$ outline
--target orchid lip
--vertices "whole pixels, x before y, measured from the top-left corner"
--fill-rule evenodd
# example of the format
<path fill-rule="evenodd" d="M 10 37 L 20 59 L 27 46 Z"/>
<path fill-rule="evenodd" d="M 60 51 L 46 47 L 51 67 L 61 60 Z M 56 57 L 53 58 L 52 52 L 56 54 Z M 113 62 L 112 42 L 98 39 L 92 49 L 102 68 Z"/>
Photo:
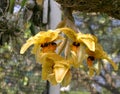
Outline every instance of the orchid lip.
<path fill-rule="evenodd" d="M 56 43 L 54 42 L 47 42 L 42 44 L 41 43 L 41 47 L 46 47 L 51 44 L 52 45 L 56 45 Z"/>
<path fill-rule="evenodd" d="M 88 56 L 88 60 L 89 58 L 92 62 L 93 61 L 95 60 L 94 56 Z"/>
<path fill-rule="evenodd" d="M 78 47 L 79 45 L 80 47 L 80 43 L 76 42 L 73 42 L 73 45 Z"/>

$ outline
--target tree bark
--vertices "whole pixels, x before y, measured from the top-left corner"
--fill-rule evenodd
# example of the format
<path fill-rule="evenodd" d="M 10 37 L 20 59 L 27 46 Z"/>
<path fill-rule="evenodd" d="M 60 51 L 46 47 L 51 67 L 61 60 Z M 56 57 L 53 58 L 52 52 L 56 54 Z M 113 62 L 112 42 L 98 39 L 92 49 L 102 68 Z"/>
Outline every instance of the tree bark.
<path fill-rule="evenodd" d="M 61 4 L 62 7 L 66 7 L 71 8 L 74 10 L 75 10 L 88 13 L 92 12 L 96 12 L 96 13 L 100 12 L 101 13 L 105 13 L 112 17 L 117 18 L 115 19 L 120 19 L 120 0 L 54 0 L 57 2 L 60 4 Z"/>

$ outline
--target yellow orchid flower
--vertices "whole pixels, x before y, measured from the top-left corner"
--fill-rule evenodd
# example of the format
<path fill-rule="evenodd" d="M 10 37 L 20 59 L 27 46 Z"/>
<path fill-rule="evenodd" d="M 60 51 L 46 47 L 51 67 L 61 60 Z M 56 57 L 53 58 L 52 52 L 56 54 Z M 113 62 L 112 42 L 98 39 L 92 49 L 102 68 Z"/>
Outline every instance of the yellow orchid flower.
<path fill-rule="evenodd" d="M 40 59 L 39 58 L 41 51 L 44 52 L 54 52 L 56 49 L 57 45 L 54 41 L 61 39 L 63 38 L 59 35 L 60 31 L 49 30 L 47 31 L 42 31 L 38 33 L 34 36 L 30 37 L 26 42 L 21 48 L 20 53 L 22 54 L 32 45 L 34 45 L 32 52 L 34 55 L 35 53 L 36 60 L 38 63 Z"/>
<path fill-rule="evenodd" d="M 23 54 L 30 46 L 34 44 L 35 46 L 34 52 L 35 50 L 38 46 L 39 45 L 43 45 L 41 44 L 46 45 L 43 43 L 48 43 L 52 42 L 60 37 L 59 36 L 58 34 L 61 32 L 58 31 L 54 32 L 53 30 L 49 30 L 46 32 L 47 31 L 42 31 L 38 33 L 34 36 L 29 38 L 26 42 L 22 47 L 20 51 L 21 54 Z"/>
<path fill-rule="evenodd" d="M 71 54 L 73 61 L 73 66 L 75 67 L 79 67 L 84 59 L 86 58 L 85 48 L 87 47 L 89 50 L 94 51 L 95 51 L 95 43 L 97 42 L 97 38 L 94 36 L 90 34 L 85 34 L 78 32 L 80 33 L 77 33 L 73 30 L 69 28 L 59 28 L 61 29 L 56 29 L 62 32 L 67 36 L 69 37 L 67 38 L 70 38 L 73 42 L 72 46 L 71 47 L 71 51 L 72 49 L 71 53 L 73 54 Z"/>
<path fill-rule="evenodd" d="M 47 32 L 41 31 L 43 32 L 40 32 L 34 36 L 28 39 L 27 41 L 22 47 L 20 51 L 21 55 L 22 54 L 32 45 L 34 45 L 32 52 L 32 53 L 36 55 L 36 58 L 38 62 L 42 64 L 42 79 L 44 80 L 48 80 L 54 85 L 58 84 L 56 83 L 61 83 L 61 81 L 63 85 L 68 85 L 71 79 L 71 75 L 69 69 L 70 71 L 70 63 L 69 63 L 70 61 L 65 59 L 59 55 L 55 53 L 55 52 L 57 45 L 54 41 L 59 40 L 57 39 L 62 39 L 64 38 L 59 35 L 60 31 L 52 30 L 48 30 Z M 69 79 L 68 81 L 64 81 L 67 79 Z"/>
<path fill-rule="evenodd" d="M 105 52 L 100 44 L 96 43 L 95 47 L 95 51 L 94 52 L 89 50 L 90 49 L 86 49 L 86 54 L 87 52 L 88 57 L 93 57 L 95 59 L 99 59 L 97 60 L 101 59 L 105 59 L 113 66 L 114 70 L 118 70 L 118 66 L 109 58 L 106 52 Z M 92 66 L 93 66 L 92 63 L 93 60 L 92 59 L 88 61 L 89 64 L 87 65 Z M 100 63 L 99 62 L 99 64 L 100 64 Z M 90 65 L 90 64 L 91 64 L 92 65 Z"/>
<path fill-rule="evenodd" d="M 85 45 L 89 48 L 89 50 L 94 51 L 95 51 L 95 43 L 97 42 L 97 38 L 94 36 L 90 34 L 84 34 L 80 32 L 79 33 L 75 33 L 77 32 L 75 31 L 70 28 L 69 28 L 65 27 L 67 28 L 62 28 L 56 29 L 56 31 L 60 31 L 63 32 L 67 37 L 68 35 L 68 39 L 69 37 L 73 42 L 80 43 L 81 45 L 81 43 Z"/>
<path fill-rule="evenodd" d="M 72 49 L 71 53 L 73 54 L 71 54 L 73 62 L 73 66 L 75 67 L 79 67 L 84 59 L 86 58 L 86 52 L 85 54 L 86 50 L 85 52 L 86 47 L 91 51 L 95 51 L 95 43 L 97 42 L 97 38 L 94 36 L 90 34 L 85 34 L 78 32 L 80 33 L 77 33 L 73 30 L 69 28 L 65 27 L 67 28 L 60 28 L 56 30 L 63 32 L 68 38 L 70 38 L 73 42 L 72 46 L 71 44 L 71 51 Z"/>
<path fill-rule="evenodd" d="M 57 54 L 53 52 L 51 53 L 41 53 L 42 59 L 41 58 L 42 66 L 42 79 L 44 80 L 48 80 L 54 85 L 55 85 L 62 82 L 64 86 L 65 85 L 68 85 L 71 79 L 71 75 L 69 71 L 70 69 L 70 62 L 69 60 L 65 60 L 64 58 Z M 64 77 L 65 79 L 67 78 L 70 80 L 68 81 L 64 81 Z"/>

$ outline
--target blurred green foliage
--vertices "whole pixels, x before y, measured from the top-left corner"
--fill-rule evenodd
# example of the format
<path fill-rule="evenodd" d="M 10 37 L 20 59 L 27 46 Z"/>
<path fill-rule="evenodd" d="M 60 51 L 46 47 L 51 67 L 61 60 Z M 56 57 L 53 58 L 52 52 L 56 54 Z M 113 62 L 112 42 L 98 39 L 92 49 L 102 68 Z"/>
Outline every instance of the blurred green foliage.
<path fill-rule="evenodd" d="M 90 94 L 90 92 L 86 92 L 74 91 L 70 91 L 68 92 L 61 92 L 61 94 Z"/>
<path fill-rule="evenodd" d="M 20 52 L 19 52 L 22 45 L 25 41 L 28 38 L 32 35 L 30 27 L 31 27 L 31 22 L 29 22 L 29 20 L 25 22 L 24 18 L 23 20 L 25 5 L 25 1 L 27 0 L 22 0 L 22 4 L 21 3 L 14 0 L 10 0 L 10 8 L 1 16 L 0 17 L 0 94 L 40 94 L 45 91 L 46 86 L 46 82 L 42 80 L 41 79 L 41 65 L 35 62 L 35 57 L 28 52 L 25 53 L 25 55 L 20 55 Z M 18 6 L 22 5 L 22 7 L 21 11 L 19 11 L 16 13 L 14 13 L 14 8 L 17 4 Z"/>

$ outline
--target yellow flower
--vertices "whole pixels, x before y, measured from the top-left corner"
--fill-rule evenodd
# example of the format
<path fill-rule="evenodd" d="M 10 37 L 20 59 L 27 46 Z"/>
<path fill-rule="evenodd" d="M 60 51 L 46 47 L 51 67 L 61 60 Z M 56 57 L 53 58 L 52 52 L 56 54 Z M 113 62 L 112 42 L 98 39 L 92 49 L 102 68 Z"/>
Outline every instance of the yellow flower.
<path fill-rule="evenodd" d="M 100 59 L 105 59 L 113 66 L 114 70 L 118 70 L 118 66 L 109 58 L 106 52 L 105 52 L 100 44 L 96 43 L 95 47 L 95 51 L 91 51 L 88 49 L 86 49 L 86 52 L 88 56 L 89 58 L 89 56 L 94 57 L 94 58 L 99 60 Z M 90 63 L 90 62 L 89 61 L 89 63 Z"/>
<path fill-rule="evenodd" d="M 31 45 L 35 45 L 34 46 L 32 50 L 32 53 L 35 54 L 36 60 L 38 63 L 40 59 L 39 58 L 40 53 L 43 52 L 54 52 L 56 49 L 57 45 L 54 41 L 61 39 L 63 38 L 59 35 L 60 31 L 49 30 L 47 31 L 42 31 L 38 33 L 34 36 L 29 38 L 26 42 L 21 48 L 20 53 L 23 54 Z"/>
<path fill-rule="evenodd" d="M 90 34 L 85 34 L 78 32 L 80 33 L 77 33 L 73 30 L 69 28 L 60 28 L 56 30 L 63 32 L 68 38 L 72 40 L 73 44 L 71 46 L 71 53 L 73 54 L 71 54 L 73 62 L 72 66 L 73 65 L 75 67 L 80 67 L 81 64 L 86 57 L 86 53 L 85 49 L 87 48 L 91 51 L 95 51 L 95 43 L 97 42 L 97 38 L 94 36 Z"/>
<path fill-rule="evenodd" d="M 21 55 L 22 54 L 32 45 L 34 45 L 32 52 L 34 55 L 35 53 L 36 59 L 37 61 L 42 64 L 42 79 L 44 80 L 48 80 L 54 85 L 58 84 L 59 83 L 63 83 L 61 84 L 65 86 L 69 84 L 71 79 L 70 66 L 70 61 L 65 59 L 59 55 L 55 53 L 55 51 L 57 46 L 58 45 L 54 42 L 60 39 L 62 39 L 64 38 L 59 35 L 60 31 L 52 30 L 48 30 L 47 32 L 41 31 L 43 32 L 40 32 L 34 36 L 28 39 L 27 41 L 22 47 L 20 51 Z M 65 81 L 66 80 L 68 81 Z"/>
<path fill-rule="evenodd" d="M 89 50 L 94 51 L 95 51 L 95 43 L 97 42 L 97 38 L 94 36 L 90 34 L 84 34 L 80 32 L 79 33 L 75 33 L 77 32 L 69 28 L 58 28 L 60 29 L 56 29 L 57 32 L 57 30 L 63 32 L 67 37 L 68 35 L 68 39 L 69 37 L 73 42 L 80 43 L 81 45 L 81 43 L 87 46 Z"/>
<path fill-rule="evenodd" d="M 43 80 L 47 80 L 54 85 L 55 85 L 62 82 L 62 84 L 66 86 L 67 85 L 70 83 L 71 79 L 71 74 L 69 70 L 70 70 L 70 62 L 69 60 L 65 60 L 64 58 L 57 54 L 53 52 L 51 53 L 41 53 L 42 70 L 42 78 Z"/>
<path fill-rule="evenodd" d="M 43 43 L 43 46 L 45 42 L 46 43 L 52 42 L 58 39 L 59 37 L 58 33 L 59 35 L 59 31 L 53 32 L 55 31 L 49 30 L 46 32 L 47 31 L 42 31 L 38 33 L 34 36 L 28 39 L 26 42 L 22 47 L 20 51 L 21 54 L 23 54 L 30 46 L 34 44 L 35 46 L 34 52 L 37 47 L 38 49 L 38 45 L 42 45 Z"/>

